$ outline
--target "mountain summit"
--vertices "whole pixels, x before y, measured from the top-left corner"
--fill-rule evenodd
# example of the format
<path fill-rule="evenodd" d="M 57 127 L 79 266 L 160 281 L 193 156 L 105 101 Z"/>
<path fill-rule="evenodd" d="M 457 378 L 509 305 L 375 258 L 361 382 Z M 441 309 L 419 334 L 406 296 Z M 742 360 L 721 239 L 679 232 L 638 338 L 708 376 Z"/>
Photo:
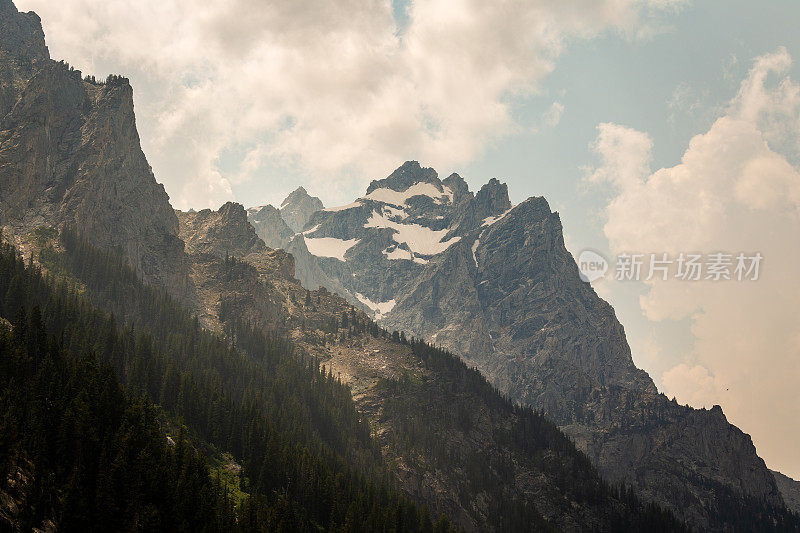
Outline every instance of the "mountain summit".
<path fill-rule="evenodd" d="M 715 528 L 726 513 L 731 498 L 783 504 L 773 476 L 757 453 L 749 436 L 727 422 L 721 409 L 697 410 L 671 402 L 659 392 L 646 372 L 635 367 L 623 328 L 610 305 L 598 297 L 590 285 L 581 281 L 576 263 L 564 244 L 561 220 L 542 197 L 534 197 L 512 207 L 506 184 L 491 178 L 475 196 L 457 173 L 440 182 L 436 171 L 409 160 L 385 178 L 371 182 L 364 196 L 347 205 L 321 210 L 312 215 L 303 234 L 293 237 L 306 243 L 309 261 L 336 283 L 327 287 L 372 313 L 387 328 L 402 331 L 448 349 L 479 370 L 511 400 L 543 410 L 567 432 L 609 480 L 628 483 L 651 500 L 669 508 L 693 525 Z"/>
<path fill-rule="evenodd" d="M 301 232 L 312 215 L 317 211 L 323 209 L 323 204 L 319 198 L 310 196 L 303 187 L 298 187 L 281 203 L 280 210 L 281 215 L 291 229 L 295 232 Z"/>

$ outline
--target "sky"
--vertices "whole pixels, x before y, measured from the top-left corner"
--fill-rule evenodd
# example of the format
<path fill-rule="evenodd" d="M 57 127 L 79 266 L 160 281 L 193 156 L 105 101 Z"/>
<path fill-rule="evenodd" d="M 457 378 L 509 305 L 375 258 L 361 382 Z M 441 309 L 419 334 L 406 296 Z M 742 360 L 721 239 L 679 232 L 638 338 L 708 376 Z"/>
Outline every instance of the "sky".
<path fill-rule="evenodd" d="M 329 206 L 349 203 L 363 194 L 370 180 L 384 177 L 405 160 L 414 159 L 446 176 L 456 170 L 474 190 L 494 176 L 508 184 L 512 202 L 543 195 L 562 218 L 567 246 L 576 257 L 586 248 L 601 252 L 613 265 L 607 276 L 593 282 L 596 291 L 614 306 L 627 334 L 636 364 L 648 371 L 664 394 L 696 407 L 722 406 L 730 421 L 749 433 L 768 466 L 800 480 L 800 286 L 795 275 L 800 257 L 800 71 L 800 4 L 792 0 L 546 0 L 485 2 L 466 0 L 343 0 L 339 2 L 282 0 L 62 0 L 16 0 L 17 7 L 41 15 L 51 55 L 99 78 L 114 72 L 131 78 L 142 147 L 177 209 L 215 207 L 230 199 L 249 206 L 277 203 L 300 184 Z M 614 258 L 621 254 L 760 253 L 764 257 L 758 281 L 614 280 Z"/>

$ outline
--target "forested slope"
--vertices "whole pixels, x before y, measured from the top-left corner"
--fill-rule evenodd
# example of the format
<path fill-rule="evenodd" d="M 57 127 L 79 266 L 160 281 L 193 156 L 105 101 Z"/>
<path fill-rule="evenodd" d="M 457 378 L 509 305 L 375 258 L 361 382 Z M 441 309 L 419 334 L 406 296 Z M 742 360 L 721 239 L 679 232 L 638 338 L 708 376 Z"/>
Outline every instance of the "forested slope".
<path fill-rule="evenodd" d="M 292 357 L 283 343 L 243 329 L 247 354 L 233 347 L 221 337 L 203 330 L 165 294 L 142 285 L 124 263 L 110 254 L 98 251 L 68 233 L 65 240 L 72 253 L 51 253 L 50 264 L 74 270 L 85 285 L 77 287 L 22 262 L 12 247 L 3 243 L 0 253 L 0 294 L 4 294 L 0 314 L 14 326 L 3 334 L 3 401 L 4 423 L 1 464 L 7 473 L 21 470 L 33 489 L 16 504 L 17 513 L 10 523 L 24 529 L 50 519 L 62 530 L 108 530 L 112 519 L 121 521 L 121 529 L 147 529 L 144 514 L 149 513 L 159 529 L 195 529 L 187 519 L 196 520 L 203 528 L 227 530 L 235 516 L 243 530 L 433 530 L 432 518 L 394 488 L 345 387 L 311 362 Z M 235 511 L 210 478 L 202 460 L 181 443 L 169 452 L 166 438 L 145 406 L 151 400 L 205 441 L 232 454 L 242 464 L 248 497 Z M 111 315 L 92 306 L 82 294 L 93 283 L 126 294 L 141 310 L 139 326 L 120 326 Z M 118 445 L 133 423 L 144 430 L 135 434 L 142 442 L 130 449 Z M 164 473 L 193 457 L 188 476 L 168 476 Z M 116 475 L 129 482 L 118 483 L 119 494 L 109 498 L 106 483 Z M 174 512 L 170 489 L 192 517 Z M 60 378 L 66 382 L 55 399 L 48 395 Z M 117 506 L 134 506 L 128 515 L 111 511 Z M 3 491 L 9 494 L 14 490 L 5 474 Z M 191 482 L 195 492 L 170 483 Z M 437 530 L 448 530 L 447 522 L 439 521 Z M 59 416 L 78 409 L 79 415 Z M 117 458 L 127 452 L 127 462 Z"/>

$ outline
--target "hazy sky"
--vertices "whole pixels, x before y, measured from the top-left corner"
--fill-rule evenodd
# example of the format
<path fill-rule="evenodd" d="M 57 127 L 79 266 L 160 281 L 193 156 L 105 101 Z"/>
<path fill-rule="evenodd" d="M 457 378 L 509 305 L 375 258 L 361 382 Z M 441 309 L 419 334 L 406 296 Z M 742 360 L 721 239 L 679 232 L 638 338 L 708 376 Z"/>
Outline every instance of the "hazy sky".
<path fill-rule="evenodd" d="M 413 2 L 258 0 L 15 0 L 19 8 L 40 13 L 52 56 L 98 77 L 118 72 L 131 78 L 143 148 L 176 207 L 214 207 L 231 198 L 247 206 L 279 202 L 299 184 L 331 206 L 351 202 L 372 179 L 383 177 L 406 159 L 415 159 L 445 175 L 458 170 L 474 189 L 494 176 L 508 183 L 513 202 L 543 194 L 562 215 L 568 246 L 575 255 L 587 246 L 605 253 L 760 252 L 765 256 L 758 282 L 594 282 L 595 289 L 615 306 L 631 342 L 635 361 L 652 375 L 662 391 L 696 407 L 720 404 L 731 421 L 750 434 L 767 465 L 800 479 L 800 285 L 796 279 L 800 257 L 800 38 L 796 28 L 800 7 L 796 1 L 554 0 L 500 2 L 439 0 Z"/>

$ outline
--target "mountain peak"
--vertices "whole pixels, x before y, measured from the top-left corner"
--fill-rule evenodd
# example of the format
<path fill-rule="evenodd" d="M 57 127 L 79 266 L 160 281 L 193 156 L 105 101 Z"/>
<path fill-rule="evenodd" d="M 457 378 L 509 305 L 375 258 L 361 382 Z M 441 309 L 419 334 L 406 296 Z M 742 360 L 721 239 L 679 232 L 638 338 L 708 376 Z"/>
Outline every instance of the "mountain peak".
<path fill-rule="evenodd" d="M 463 197 L 468 195 L 472 196 L 467 183 L 458 173 L 453 173 L 441 182 L 453 192 L 453 200 L 457 205 Z"/>
<path fill-rule="evenodd" d="M 0 0 L 0 52 L 5 52 L 14 58 L 33 61 L 45 59 L 49 59 L 49 52 L 45 42 L 44 34 L 39 16 L 33 12 L 23 13 L 18 11 L 12 0 Z"/>
<path fill-rule="evenodd" d="M 287 225 L 296 233 L 301 232 L 308 221 L 315 212 L 322 210 L 324 206 L 322 202 L 319 198 L 310 196 L 304 187 L 300 186 L 287 196 L 281 205 L 280 212 Z"/>
<path fill-rule="evenodd" d="M 299 186 L 286 197 L 281 204 L 281 208 L 290 203 L 297 203 L 303 201 L 307 199 L 318 200 L 318 198 L 312 197 L 303 186 Z"/>
<path fill-rule="evenodd" d="M 228 254 L 239 257 L 243 257 L 250 253 L 264 251 L 266 247 L 248 221 L 246 211 L 242 205 L 234 202 L 227 202 L 216 211 L 204 209 L 195 213 L 175 211 L 180 221 L 180 236 L 186 244 L 186 250 L 190 253 L 209 253 L 219 257 L 223 257 Z"/>
<path fill-rule="evenodd" d="M 512 205 L 509 198 L 507 185 L 492 177 L 480 190 L 476 196 L 476 202 L 486 210 L 484 211 L 492 215 L 496 215 L 504 212 L 510 209 Z"/>
<path fill-rule="evenodd" d="M 437 173 L 434 169 L 423 167 L 416 161 L 407 161 L 384 179 L 371 181 L 366 193 L 367 195 L 377 189 L 385 188 L 397 191 L 404 191 L 416 183 L 430 183 L 436 186 L 438 190 L 442 191 L 442 185 Z"/>
<path fill-rule="evenodd" d="M 239 222 L 246 221 L 247 217 L 245 209 L 241 204 L 229 201 L 221 206 L 218 211 L 223 219 Z"/>

